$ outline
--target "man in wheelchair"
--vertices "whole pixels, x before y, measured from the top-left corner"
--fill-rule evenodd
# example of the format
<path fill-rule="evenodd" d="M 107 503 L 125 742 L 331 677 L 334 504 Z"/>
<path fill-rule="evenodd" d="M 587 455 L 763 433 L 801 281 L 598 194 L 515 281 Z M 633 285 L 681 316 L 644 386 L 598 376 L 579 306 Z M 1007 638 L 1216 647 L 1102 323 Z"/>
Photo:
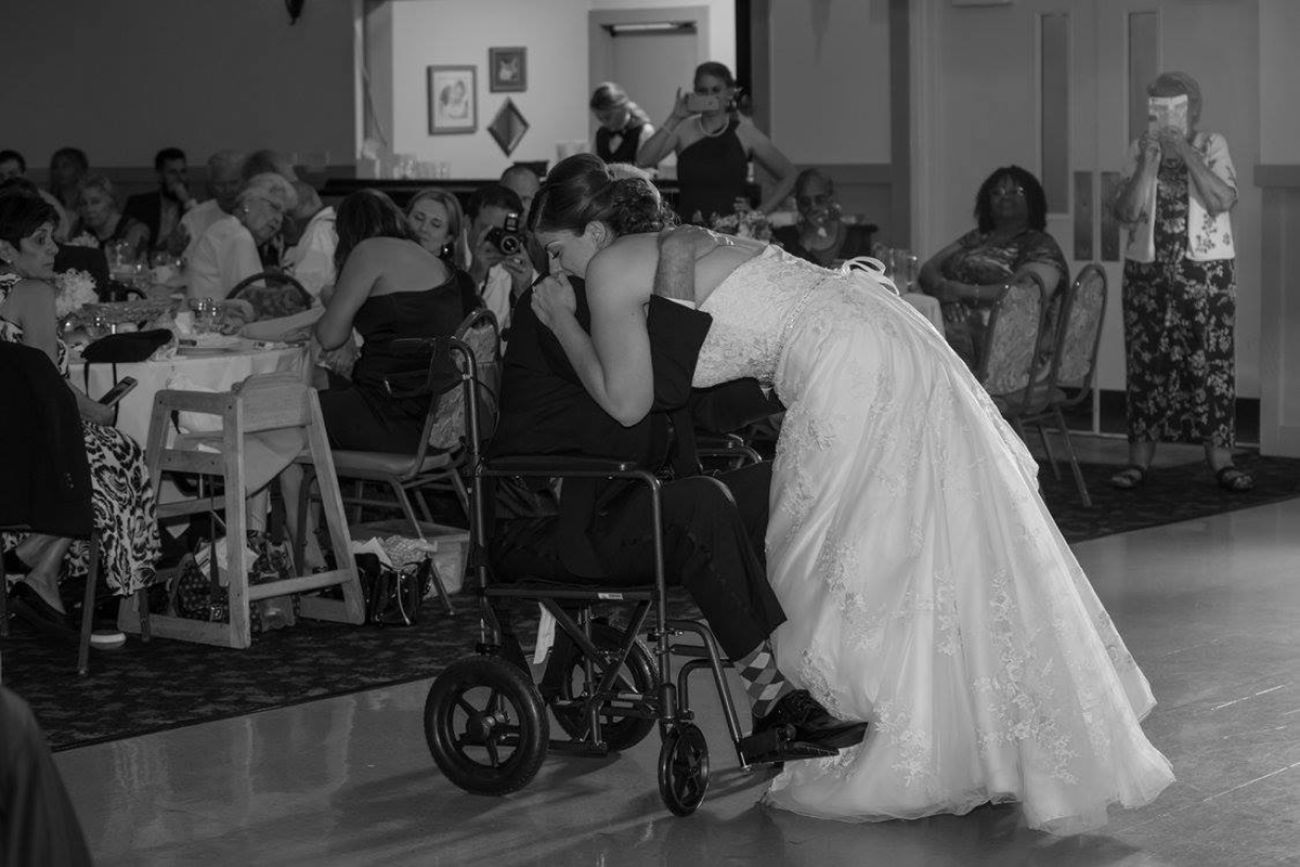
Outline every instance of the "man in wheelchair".
<path fill-rule="evenodd" d="M 535 318 L 529 289 L 516 305 L 501 386 L 501 415 L 489 455 L 557 455 L 631 460 L 667 479 L 661 489 L 665 565 L 669 580 L 685 587 L 738 672 L 752 704 L 754 735 L 779 728 L 794 732 L 783 759 L 824 756 L 863 740 L 867 723 L 838 720 L 804 690 L 794 688 L 776 667 L 768 636 L 786 618 L 767 580 L 763 558 L 771 465 L 759 462 L 712 477 L 700 475 L 692 431 L 700 414 L 736 419 L 748 406 L 767 414 L 771 405 L 752 380 L 693 393 L 690 384 L 698 352 L 712 321 L 707 314 L 655 297 L 648 308 L 648 328 L 654 365 L 655 407 L 647 418 L 628 428 L 604 412 L 587 393 L 554 335 Z M 569 479 L 556 494 L 555 485 L 534 489 L 515 479 L 497 479 L 490 559 L 495 575 L 606 585 L 640 585 L 655 581 L 651 497 L 647 487 L 621 479 Z M 703 231 L 685 227 L 664 236 L 657 280 L 690 284 L 698 245 L 713 243 Z M 581 279 L 571 278 L 580 323 L 589 328 L 589 312 Z"/>

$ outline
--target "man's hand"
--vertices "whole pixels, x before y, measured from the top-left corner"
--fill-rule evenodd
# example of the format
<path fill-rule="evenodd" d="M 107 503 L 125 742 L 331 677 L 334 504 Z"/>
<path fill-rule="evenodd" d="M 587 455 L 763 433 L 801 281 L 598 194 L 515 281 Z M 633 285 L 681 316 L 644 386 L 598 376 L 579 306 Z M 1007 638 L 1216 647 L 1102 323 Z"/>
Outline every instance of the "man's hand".
<path fill-rule="evenodd" d="M 555 323 L 564 316 L 575 316 L 577 307 L 575 294 L 565 274 L 554 274 L 544 278 L 534 286 L 531 305 L 540 322 L 548 328 L 554 330 Z"/>
<path fill-rule="evenodd" d="M 494 244 L 487 240 L 487 232 L 482 232 L 473 246 L 473 260 L 471 264 L 471 275 L 475 277 L 476 281 L 481 283 L 492 266 L 503 262 L 506 257 L 498 250 Z"/>
<path fill-rule="evenodd" d="M 699 226 L 685 225 L 662 230 L 658 237 L 661 258 L 666 255 L 690 255 L 692 259 L 698 260 L 721 246 L 731 246 L 735 243 L 729 236 L 711 231 Z"/>
<path fill-rule="evenodd" d="M 516 298 L 531 285 L 534 274 L 531 262 L 526 253 L 521 252 L 516 254 L 502 258 L 500 263 L 510 276 L 512 281 L 512 299 Z"/>

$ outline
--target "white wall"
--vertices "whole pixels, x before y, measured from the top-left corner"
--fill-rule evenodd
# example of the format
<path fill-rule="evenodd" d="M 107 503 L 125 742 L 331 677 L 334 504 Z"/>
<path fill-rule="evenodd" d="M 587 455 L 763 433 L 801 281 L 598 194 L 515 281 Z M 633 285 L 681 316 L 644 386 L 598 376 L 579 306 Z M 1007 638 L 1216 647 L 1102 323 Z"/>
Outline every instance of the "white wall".
<path fill-rule="evenodd" d="M 812 0 L 806 3 L 777 0 L 771 4 L 771 139 L 797 165 L 890 162 L 890 97 L 888 8 L 883 3 L 860 0 Z"/>
<path fill-rule="evenodd" d="M 494 178 L 513 161 L 556 160 L 556 143 L 589 137 L 588 12 L 593 9 L 636 9 L 686 5 L 710 6 L 710 45 L 725 62 L 735 65 L 734 10 L 732 0 L 551 0 L 544 2 L 509 0 L 392 0 L 393 127 L 392 150 L 432 162 L 447 162 L 453 178 Z M 477 70 L 478 130 L 472 134 L 434 135 L 428 133 L 426 68 L 431 65 L 474 65 Z M 490 93 L 486 75 L 489 46 L 526 46 L 528 87 L 523 93 Z M 507 158 L 485 129 L 508 97 L 531 125 L 515 152 Z"/>
<path fill-rule="evenodd" d="M 185 149 L 196 163 L 218 148 L 274 148 L 287 152 L 329 151 L 332 163 L 351 162 L 354 130 L 353 5 L 343 0 L 307 3 L 300 21 L 291 27 L 283 3 L 266 0 L 60 0 L 56 2 L 5 2 L 0 77 L 5 82 L 3 146 L 22 151 L 33 170 L 46 165 L 51 151 L 70 144 L 86 150 L 94 167 L 147 166 L 160 147 L 174 145 Z"/>
<path fill-rule="evenodd" d="M 1261 71 L 1259 95 L 1260 139 L 1260 163 L 1265 164 L 1300 164 L 1300 113 L 1297 109 L 1300 92 L 1300 63 L 1296 59 L 1296 48 L 1300 35 L 1300 4 L 1292 0 L 1259 0 L 1259 66 Z"/>

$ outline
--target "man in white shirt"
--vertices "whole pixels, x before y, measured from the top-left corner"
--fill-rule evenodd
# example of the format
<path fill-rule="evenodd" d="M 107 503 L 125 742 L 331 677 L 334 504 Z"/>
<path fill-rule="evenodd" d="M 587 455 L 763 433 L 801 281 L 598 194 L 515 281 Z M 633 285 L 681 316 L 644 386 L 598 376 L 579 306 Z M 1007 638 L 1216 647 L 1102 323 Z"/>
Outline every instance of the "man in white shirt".
<path fill-rule="evenodd" d="M 321 293 L 326 286 L 332 286 L 336 279 L 334 256 L 337 245 L 337 235 L 335 227 L 335 208 L 324 207 L 314 188 L 302 181 L 296 181 L 293 186 L 298 197 L 298 207 L 294 213 L 295 221 L 304 228 L 296 243 L 286 251 L 283 263 L 286 269 L 315 300 L 317 305 L 322 304 Z"/>
<path fill-rule="evenodd" d="M 538 277 L 528 254 L 526 231 L 523 224 L 524 208 L 517 194 L 500 184 L 489 184 L 477 190 L 471 198 L 467 210 L 469 243 L 472 256 L 469 272 L 486 307 L 496 315 L 503 336 L 508 333 L 510 313 L 516 300 Z M 506 232 L 507 222 L 512 216 L 517 232 Z M 512 249 L 504 251 L 499 247 L 499 242 Z M 503 230 L 494 234 L 493 229 Z"/>
<path fill-rule="evenodd" d="M 181 229 L 189 239 L 183 255 L 187 262 L 191 259 L 199 240 L 210 227 L 224 216 L 234 214 L 237 197 L 242 185 L 241 171 L 244 160 L 243 154 L 230 150 L 222 150 L 212 155 L 207 162 L 207 189 L 211 198 L 187 210 L 181 220 Z"/>

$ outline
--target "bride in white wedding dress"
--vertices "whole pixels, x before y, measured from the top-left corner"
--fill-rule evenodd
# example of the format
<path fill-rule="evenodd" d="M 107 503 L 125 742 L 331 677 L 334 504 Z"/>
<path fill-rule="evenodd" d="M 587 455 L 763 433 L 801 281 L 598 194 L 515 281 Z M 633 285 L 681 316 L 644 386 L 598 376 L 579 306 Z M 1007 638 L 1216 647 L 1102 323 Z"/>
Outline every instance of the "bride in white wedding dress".
<path fill-rule="evenodd" d="M 1174 779 L 1169 763 L 1146 739 L 1138 722 L 1155 705 L 1150 689 L 1037 493 L 1037 464 L 964 365 L 930 324 L 876 277 L 823 270 L 773 248 L 740 242 L 705 254 L 694 266 L 694 298 L 714 318 L 694 373 L 697 387 L 749 376 L 770 382 L 787 409 L 774 464 L 767 555 L 769 578 L 789 620 L 773 634 L 779 667 L 841 718 L 869 720 L 865 742 L 830 759 L 787 763 L 764 798 L 774 806 L 813 816 L 860 821 L 966 812 L 986 802 L 1018 801 L 1030 827 L 1068 834 L 1102 825 L 1110 804 L 1134 807 L 1150 802 Z M 593 398 L 626 424 L 647 413 L 652 399 L 651 363 L 643 308 L 653 286 L 659 251 L 655 236 L 632 233 L 657 228 L 657 195 L 642 180 L 612 180 L 603 162 L 581 154 L 557 165 L 535 200 L 531 226 L 559 269 L 585 278 L 592 317 L 591 337 L 578 326 L 564 278 L 549 278 L 533 292 L 538 316 L 555 332 Z"/>

